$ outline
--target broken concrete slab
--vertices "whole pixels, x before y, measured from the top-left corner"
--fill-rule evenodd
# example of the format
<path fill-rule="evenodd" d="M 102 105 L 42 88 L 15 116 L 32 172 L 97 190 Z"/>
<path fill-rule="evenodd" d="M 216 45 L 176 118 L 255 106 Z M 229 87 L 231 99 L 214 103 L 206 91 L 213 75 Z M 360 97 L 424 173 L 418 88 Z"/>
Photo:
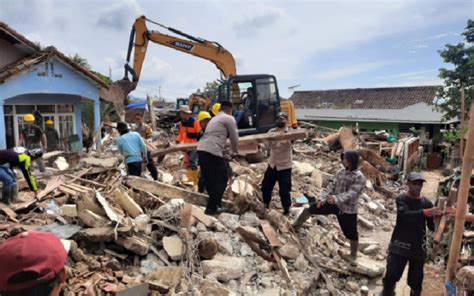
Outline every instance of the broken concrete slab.
<path fill-rule="evenodd" d="M 94 242 L 110 242 L 115 240 L 115 228 L 113 227 L 98 227 L 96 228 L 91 228 L 83 229 L 77 234 L 81 237 L 89 241 Z M 125 233 L 129 231 L 131 229 L 123 227 L 119 227 L 118 229 L 117 227 L 117 233 Z"/>
<path fill-rule="evenodd" d="M 385 266 L 381 263 L 377 261 L 373 260 L 368 257 L 359 254 L 357 262 L 359 262 L 358 263 L 357 267 L 351 266 L 349 267 L 349 271 L 370 277 L 370 278 L 374 278 L 382 275 L 385 271 Z"/>
<path fill-rule="evenodd" d="M 54 162 L 54 167 L 58 169 L 59 171 L 63 171 L 68 169 L 69 168 L 69 164 L 68 163 L 64 157 L 61 156 L 57 158 L 56 159 Z"/>
<path fill-rule="evenodd" d="M 177 267 L 169 266 L 167 267 L 158 267 L 154 272 L 147 276 L 147 280 L 156 281 L 167 286 L 171 289 L 173 289 L 181 282 L 183 271 L 181 267 Z"/>
<path fill-rule="evenodd" d="M 182 260 L 185 253 L 184 251 L 183 244 L 181 238 L 176 235 L 172 236 L 169 236 L 163 237 L 162 244 L 163 242 L 163 247 L 167 253 L 170 258 L 175 261 Z"/>
<path fill-rule="evenodd" d="M 201 295 L 212 296 L 231 296 L 238 295 L 228 289 L 217 281 L 208 279 L 204 279 L 199 289 L 199 291 L 203 294 Z"/>
<path fill-rule="evenodd" d="M 101 192 L 96 191 L 96 198 L 100 205 L 101 205 L 107 216 L 110 220 L 119 223 L 121 219 L 121 218 L 113 209 L 110 205 L 108 201 L 99 193 Z"/>
<path fill-rule="evenodd" d="M 299 248 L 298 248 L 295 246 L 290 244 L 286 244 L 279 248 L 279 252 L 282 257 L 291 260 L 296 260 L 298 257 L 300 253 Z"/>
<path fill-rule="evenodd" d="M 41 231 L 53 233 L 56 236 L 61 239 L 68 239 L 70 238 L 77 233 L 82 229 L 82 227 L 78 225 L 70 224 L 62 225 L 56 222 L 51 224 L 42 226 L 36 229 L 37 231 Z"/>
<path fill-rule="evenodd" d="M 115 189 L 113 193 L 118 203 L 122 208 L 125 212 L 126 212 L 133 218 L 135 218 L 140 215 L 144 213 L 141 207 L 137 204 L 133 198 L 131 198 L 127 192 L 123 192 L 118 189 Z"/>
<path fill-rule="evenodd" d="M 66 204 L 60 207 L 60 211 L 62 216 L 71 217 L 76 217 L 78 216 L 77 207 L 75 204 Z"/>
<path fill-rule="evenodd" d="M 296 174 L 299 175 L 309 175 L 316 169 L 309 163 L 297 161 L 293 161 L 293 168 Z"/>
<path fill-rule="evenodd" d="M 86 225 L 94 228 L 107 226 L 110 222 L 109 220 L 102 216 L 98 215 L 91 211 L 86 209 L 80 212 L 79 212 L 78 216 L 81 221 Z"/>
<path fill-rule="evenodd" d="M 364 248 L 362 252 L 366 255 L 369 255 L 376 254 L 380 249 L 378 245 L 370 245 L 365 248 Z"/>
<path fill-rule="evenodd" d="M 233 279 L 238 279 L 242 276 L 245 269 L 245 259 L 236 257 L 217 255 L 214 259 L 210 260 L 204 260 L 201 262 L 204 276 L 208 276 L 212 274 L 214 276 L 220 281 L 227 282 Z"/>
<path fill-rule="evenodd" d="M 373 230 L 375 227 L 374 223 L 365 218 L 360 215 L 358 215 L 358 220 L 362 225 L 363 226 L 368 229 L 371 230 Z"/>
<path fill-rule="evenodd" d="M 123 237 L 116 240 L 116 243 L 122 246 L 128 250 L 142 256 L 147 255 L 150 249 L 150 244 L 145 240 L 136 236 L 132 236 L 130 237 Z"/>
<path fill-rule="evenodd" d="M 84 196 L 82 200 L 77 203 L 77 208 L 78 212 L 81 212 L 85 210 L 89 210 L 93 212 L 98 215 L 103 216 L 105 217 L 106 215 L 105 211 L 98 205 L 93 201 L 93 197 L 91 196 Z"/>
<path fill-rule="evenodd" d="M 87 157 L 85 158 L 81 158 L 80 161 L 81 162 L 87 165 L 92 166 L 96 166 L 106 168 L 115 168 L 117 167 L 119 162 L 117 157 L 101 158 Z"/>

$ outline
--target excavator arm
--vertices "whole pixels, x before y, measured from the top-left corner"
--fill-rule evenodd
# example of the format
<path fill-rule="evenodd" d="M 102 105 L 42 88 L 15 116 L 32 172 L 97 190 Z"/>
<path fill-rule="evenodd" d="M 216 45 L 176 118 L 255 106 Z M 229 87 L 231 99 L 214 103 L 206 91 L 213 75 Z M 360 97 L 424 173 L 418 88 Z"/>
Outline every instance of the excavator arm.
<path fill-rule="evenodd" d="M 236 68 L 235 61 L 231 53 L 216 42 L 210 41 L 192 36 L 170 27 L 166 27 L 158 23 L 148 20 L 144 15 L 135 20 L 131 33 L 127 57 L 127 63 L 125 66 L 125 77 L 131 74 L 133 82 L 138 82 L 142 69 L 143 64 L 146 54 L 149 41 L 189 54 L 205 59 L 215 64 L 225 79 L 232 75 L 236 75 Z M 180 38 L 162 33 L 157 31 L 149 31 L 146 25 L 146 21 L 151 22 L 176 34 L 185 37 L 186 39 Z M 133 67 L 129 64 L 132 52 L 133 49 Z"/>

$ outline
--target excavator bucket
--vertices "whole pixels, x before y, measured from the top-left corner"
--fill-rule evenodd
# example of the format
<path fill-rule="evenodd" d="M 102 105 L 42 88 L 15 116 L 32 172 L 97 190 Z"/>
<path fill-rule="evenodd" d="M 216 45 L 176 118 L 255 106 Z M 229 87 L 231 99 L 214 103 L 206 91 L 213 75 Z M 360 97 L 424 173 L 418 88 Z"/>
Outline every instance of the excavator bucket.
<path fill-rule="evenodd" d="M 125 107 L 124 103 L 127 96 L 137 87 L 137 82 L 132 82 L 127 79 L 122 79 L 116 81 L 109 85 L 108 90 L 103 89 L 100 94 L 101 98 L 109 102 L 113 103 L 115 107 L 118 114 L 123 115 Z"/>

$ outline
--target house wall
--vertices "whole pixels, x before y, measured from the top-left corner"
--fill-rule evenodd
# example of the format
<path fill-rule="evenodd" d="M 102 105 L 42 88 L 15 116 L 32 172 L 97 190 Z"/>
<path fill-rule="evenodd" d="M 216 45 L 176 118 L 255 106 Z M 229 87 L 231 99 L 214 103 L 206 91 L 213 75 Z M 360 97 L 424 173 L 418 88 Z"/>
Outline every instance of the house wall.
<path fill-rule="evenodd" d="M 26 53 L 20 50 L 16 47 L 8 42 L 2 39 L 0 39 L 0 68 L 2 68 L 16 61 L 25 56 L 26 56 Z"/>
<path fill-rule="evenodd" d="M 94 115 L 95 119 L 94 126 L 97 131 L 100 127 L 100 111 L 99 90 L 96 84 L 87 79 L 82 75 L 74 71 L 56 58 L 53 58 L 43 63 L 32 66 L 17 76 L 11 78 L 4 83 L 0 85 L 0 121 L 0 149 L 6 148 L 4 113 L 4 105 L 8 105 L 29 104 L 33 105 L 50 104 L 74 104 L 75 120 L 75 131 L 82 140 L 81 126 L 81 115 L 80 100 L 85 99 L 93 101 L 95 110 Z"/>

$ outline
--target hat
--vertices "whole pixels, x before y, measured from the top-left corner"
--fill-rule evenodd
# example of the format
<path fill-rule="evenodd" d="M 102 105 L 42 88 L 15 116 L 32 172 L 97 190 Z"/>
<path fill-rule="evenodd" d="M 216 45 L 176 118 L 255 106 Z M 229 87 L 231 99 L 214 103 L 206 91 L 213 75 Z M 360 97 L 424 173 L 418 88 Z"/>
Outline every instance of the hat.
<path fill-rule="evenodd" d="M 417 172 L 413 172 L 408 175 L 407 181 L 421 181 L 426 182 L 426 180 L 421 173 Z"/>
<path fill-rule="evenodd" d="M 219 113 L 221 106 L 221 104 L 219 103 L 215 103 L 212 107 L 211 112 L 215 115 L 217 115 Z"/>
<path fill-rule="evenodd" d="M 117 125 L 117 129 L 120 133 L 120 131 L 124 131 L 129 130 L 128 124 L 124 122 L 118 122 Z"/>
<path fill-rule="evenodd" d="M 184 105 L 182 105 L 179 110 L 179 112 L 182 112 L 188 114 L 192 114 L 192 112 L 189 107 L 190 106 Z"/>
<path fill-rule="evenodd" d="M 25 122 L 34 122 L 35 120 L 35 118 L 33 114 L 25 114 L 23 118 Z"/>
<path fill-rule="evenodd" d="M 46 122 L 47 125 L 53 125 L 54 123 L 54 121 L 50 119 L 49 118 Z"/>
<path fill-rule="evenodd" d="M 202 121 L 206 119 L 211 119 L 211 115 L 207 112 L 206 111 L 203 111 L 199 112 L 197 119 L 198 121 Z"/>
<path fill-rule="evenodd" d="M 28 150 L 28 154 L 31 155 L 29 156 L 35 159 L 37 158 L 41 158 L 43 156 L 43 152 L 41 148 L 38 148 L 34 149 Z"/>
<path fill-rule="evenodd" d="M 67 251 L 61 240 L 51 233 L 32 231 L 28 231 L 19 234 L 7 240 L 0 248 L 0 291 L 17 291 L 31 288 L 39 284 L 53 280 L 65 265 L 67 258 Z M 21 282 L 12 281 L 13 276 L 17 276 L 22 273 L 36 274 L 36 278 Z"/>

